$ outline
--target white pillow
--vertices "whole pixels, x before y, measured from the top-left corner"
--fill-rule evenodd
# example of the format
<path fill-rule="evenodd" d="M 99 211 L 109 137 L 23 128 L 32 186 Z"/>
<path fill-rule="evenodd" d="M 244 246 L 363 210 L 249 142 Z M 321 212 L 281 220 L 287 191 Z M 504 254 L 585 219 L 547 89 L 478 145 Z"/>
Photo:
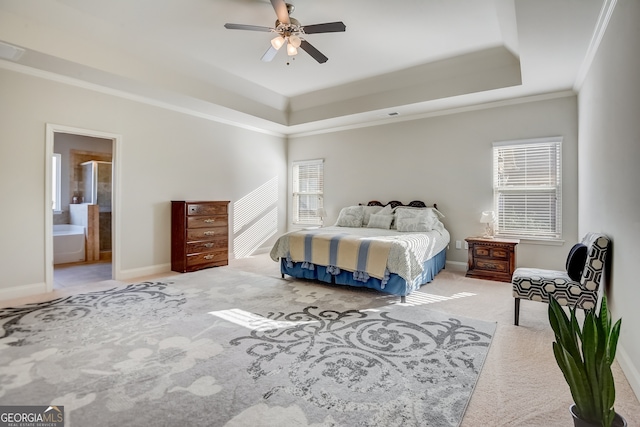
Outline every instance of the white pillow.
<path fill-rule="evenodd" d="M 392 205 L 385 205 L 381 210 L 377 212 L 378 214 L 387 215 L 391 215 L 393 214 L 393 210 L 391 206 Z"/>
<path fill-rule="evenodd" d="M 391 224 L 394 218 L 394 215 L 375 214 L 371 214 L 370 219 L 367 225 L 368 228 L 390 229 Z"/>
<path fill-rule="evenodd" d="M 405 232 L 410 231 L 416 232 L 423 231 L 432 231 L 439 221 L 436 213 L 426 209 L 414 209 L 398 208 L 396 211 L 396 230 Z"/>
<path fill-rule="evenodd" d="M 410 210 L 420 210 L 426 212 L 429 216 L 433 216 L 439 219 L 445 217 L 445 215 L 440 212 L 440 211 L 433 207 L 419 207 L 405 206 L 401 206 L 396 208 L 396 212 L 399 210 L 403 209 Z"/>
<path fill-rule="evenodd" d="M 394 208 L 391 207 L 391 205 L 385 205 L 378 213 L 378 214 L 383 215 L 392 215 L 392 222 L 390 228 L 392 229 L 396 229 Z"/>
<path fill-rule="evenodd" d="M 368 225 L 370 218 L 371 214 L 375 214 L 379 212 L 382 208 L 381 206 L 363 206 L 364 215 L 363 220 L 363 226 L 364 226 Z"/>
<path fill-rule="evenodd" d="M 363 206 L 353 206 L 349 207 L 346 207 L 341 210 L 337 221 L 335 226 L 350 227 L 362 227 L 363 224 L 364 212 Z"/>

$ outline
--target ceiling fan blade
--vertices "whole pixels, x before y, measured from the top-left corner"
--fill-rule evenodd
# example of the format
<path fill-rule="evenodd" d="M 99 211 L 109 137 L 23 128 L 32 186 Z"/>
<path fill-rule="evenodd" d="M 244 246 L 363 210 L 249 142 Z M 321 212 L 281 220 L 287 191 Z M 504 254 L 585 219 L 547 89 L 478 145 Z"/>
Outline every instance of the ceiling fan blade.
<path fill-rule="evenodd" d="M 318 62 L 321 63 L 325 63 L 328 59 L 328 58 L 313 46 L 305 40 L 302 40 L 301 43 L 300 47 L 304 50 Z"/>
<path fill-rule="evenodd" d="M 326 23 L 304 26 L 303 27 L 303 32 L 306 34 L 324 33 L 333 32 L 343 32 L 347 29 L 344 23 L 340 21 L 337 22 Z"/>
<path fill-rule="evenodd" d="M 286 24 L 290 23 L 288 10 L 286 4 L 284 0 L 271 0 L 271 3 L 276 13 L 278 19 L 281 23 Z"/>
<path fill-rule="evenodd" d="M 272 28 L 261 26 L 250 25 L 240 24 L 227 23 L 223 26 L 228 29 L 245 30 L 255 31 L 270 32 L 272 31 Z"/>
<path fill-rule="evenodd" d="M 272 46 L 269 47 L 269 48 L 262 57 L 261 60 L 264 62 L 269 62 L 275 57 L 278 52 L 279 51 Z"/>

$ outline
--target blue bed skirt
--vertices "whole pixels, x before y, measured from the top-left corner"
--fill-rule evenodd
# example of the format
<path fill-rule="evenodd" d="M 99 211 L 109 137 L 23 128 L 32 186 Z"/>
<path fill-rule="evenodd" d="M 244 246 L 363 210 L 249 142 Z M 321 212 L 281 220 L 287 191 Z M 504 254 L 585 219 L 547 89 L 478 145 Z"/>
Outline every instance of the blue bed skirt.
<path fill-rule="evenodd" d="M 287 267 L 287 263 L 286 259 L 281 259 L 281 274 L 299 278 L 313 280 L 357 287 L 364 287 L 395 295 L 406 296 L 424 284 L 432 281 L 435 276 L 445 267 L 446 259 L 446 249 L 443 249 L 441 252 L 423 263 L 423 271 L 421 275 L 415 279 L 413 283 L 409 283 L 404 279 L 396 274 L 391 274 L 389 279 L 383 288 L 381 279 L 371 277 L 366 282 L 358 281 L 353 278 L 353 273 L 349 271 L 342 271 L 336 275 L 328 273 L 326 267 L 317 265 L 311 270 L 302 267 L 302 263 L 293 263 L 293 267 Z"/>

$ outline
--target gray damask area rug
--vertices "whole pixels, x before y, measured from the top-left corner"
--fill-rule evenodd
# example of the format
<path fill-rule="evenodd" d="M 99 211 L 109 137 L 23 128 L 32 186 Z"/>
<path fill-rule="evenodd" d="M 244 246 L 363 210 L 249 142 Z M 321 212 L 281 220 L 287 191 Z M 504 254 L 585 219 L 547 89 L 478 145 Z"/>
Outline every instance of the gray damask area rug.
<path fill-rule="evenodd" d="M 489 348 L 496 324 L 445 314 L 423 306 L 402 306 L 397 299 L 375 293 L 257 275 L 229 269 L 221 268 L 173 277 L 163 283 L 143 283 L 14 308 L 0 309 L 0 402 L 4 405 L 63 405 L 69 426 L 458 426 L 461 420 Z"/>

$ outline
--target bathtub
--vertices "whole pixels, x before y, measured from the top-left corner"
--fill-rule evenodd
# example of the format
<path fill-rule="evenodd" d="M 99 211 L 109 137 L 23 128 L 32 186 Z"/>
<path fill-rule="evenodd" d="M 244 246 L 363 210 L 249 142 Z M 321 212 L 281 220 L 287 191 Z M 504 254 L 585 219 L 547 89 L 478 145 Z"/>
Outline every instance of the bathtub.
<path fill-rule="evenodd" d="M 53 240 L 54 264 L 68 263 L 85 261 L 85 227 L 76 225 L 64 224 L 53 225 Z"/>

